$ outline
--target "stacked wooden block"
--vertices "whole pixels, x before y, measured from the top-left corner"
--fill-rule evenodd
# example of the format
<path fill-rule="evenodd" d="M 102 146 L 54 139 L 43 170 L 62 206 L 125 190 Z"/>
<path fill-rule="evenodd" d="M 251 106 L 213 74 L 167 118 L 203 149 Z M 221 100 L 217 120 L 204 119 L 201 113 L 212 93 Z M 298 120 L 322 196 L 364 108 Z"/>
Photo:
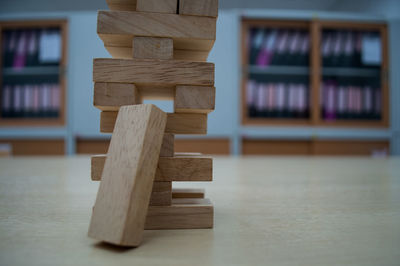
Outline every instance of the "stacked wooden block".
<path fill-rule="evenodd" d="M 213 207 L 210 201 L 204 198 L 204 191 L 193 189 L 172 189 L 172 181 L 212 181 L 212 159 L 198 154 L 174 153 L 174 139 L 176 134 L 207 134 L 207 114 L 215 109 L 214 64 L 205 62 L 214 43 L 216 34 L 217 0 L 106 0 L 111 11 L 99 11 L 97 31 L 106 48 L 113 57 L 109 59 L 95 59 L 93 66 L 94 94 L 94 106 L 101 110 L 100 131 L 106 133 L 113 133 L 108 154 L 92 156 L 92 180 L 101 181 L 99 190 L 93 212 L 89 233 L 91 237 L 118 245 L 133 246 L 140 245 L 142 229 L 180 229 L 211 228 L 213 224 Z M 167 99 L 174 101 L 174 112 L 166 114 L 154 106 L 141 104 L 145 99 Z"/>

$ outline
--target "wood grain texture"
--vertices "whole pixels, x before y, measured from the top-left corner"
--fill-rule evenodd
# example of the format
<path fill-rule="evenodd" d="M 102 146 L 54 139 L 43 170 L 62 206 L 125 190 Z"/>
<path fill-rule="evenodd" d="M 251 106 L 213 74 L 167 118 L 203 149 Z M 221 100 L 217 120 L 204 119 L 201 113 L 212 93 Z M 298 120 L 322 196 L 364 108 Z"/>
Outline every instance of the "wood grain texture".
<path fill-rule="evenodd" d="M 116 128 L 111 139 L 108 155 L 102 173 L 102 180 L 100 184 L 89 228 L 88 235 L 93 238 L 121 246 L 138 246 L 141 242 L 148 207 L 161 146 L 166 123 L 166 114 L 153 105 L 147 104 L 145 105 L 125 106 L 121 108 L 116 124 Z"/>
<path fill-rule="evenodd" d="M 178 0 L 135 0 L 137 1 L 136 10 L 142 12 L 153 12 L 164 13 L 177 14 Z"/>
<path fill-rule="evenodd" d="M 214 64 L 203 62 L 191 62 L 175 60 L 133 59 L 100 59 L 94 59 L 93 70 L 93 82 L 108 82 L 129 83 L 133 83 L 137 85 L 141 85 L 145 84 L 150 85 L 169 85 L 173 86 L 180 85 L 195 85 L 214 86 Z"/>
<path fill-rule="evenodd" d="M 136 9 L 137 0 L 106 0 L 106 2 L 110 10 L 129 11 L 135 11 Z"/>
<path fill-rule="evenodd" d="M 174 49 L 173 54 L 173 59 L 178 60 L 195 61 L 200 62 L 206 62 L 210 51 L 183 50 L 181 49 Z M 114 46 L 104 46 L 113 58 L 127 59 L 131 59 L 132 57 L 132 47 Z"/>
<path fill-rule="evenodd" d="M 132 40 L 133 36 L 155 37 L 161 37 L 172 38 L 174 43 L 174 49 L 204 51 L 209 51 L 212 49 L 216 35 L 216 18 L 193 16 L 185 16 L 174 14 L 170 14 L 122 11 L 99 11 L 97 19 L 97 32 L 99 36 L 103 41 L 105 46 L 132 47 Z"/>
<path fill-rule="evenodd" d="M 161 59 L 168 60 L 173 59 L 173 39 L 169 38 L 147 37 L 135 36 L 132 43 L 132 57 L 139 59 Z"/>
<path fill-rule="evenodd" d="M 174 113 L 207 113 L 212 112 L 215 108 L 215 87 L 195 86 L 177 86 L 175 90 L 174 109 Z"/>
<path fill-rule="evenodd" d="M 195 199 L 172 199 L 172 206 L 149 206 L 146 221 L 145 228 L 146 230 L 169 229 L 190 229 L 213 228 L 213 206 L 209 199 Z"/>
<path fill-rule="evenodd" d="M 160 153 L 160 157 L 173 157 L 174 155 L 174 144 L 175 138 L 174 134 L 166 133 L 165 132 L 163 139 L 162 145 Z"/>
<path fill-rule="evenodd" d="M 165 129 L 165 133 L 178 134 L 207 134 L 207 114 L 189 114 L 171 113 L 167 113 L 167 124 Z M 102 111 L 100 118 L 100 132 L 105 133 L 112 133 L 114 128 L 115 122 L 117 118 L 118 112 L 110 111 Z"/>
<path fill-rule="evenodd" d="M 179 14 L 186 15 L 208 16 L 213 17 L 217 17 L 218 15 L 218 0 L 180 0 L 179 3 Z"/>
<path fill-rule="evenodd" d="M 172 198 L 204 198 L 205 194 L 205 190 L 204 189 L 200 189 L 180 188 L 172 188 Z"/>
<path fill-rule="evenodd" d="M 213 161 L 211 157 L 201 156 L 188 156 L 180 155 L 182 156 L 168 157 L 160 157 L 158 163 L 154 181 L 212 181 L 213 177 Z M 94 181 L 99 181 L 102 177 L 102 173 L 107 155 L 97 155 L 91 157 L 91 179 Z"/>
<path fill-rule="evenodd" d="M 134 84 L 124 83 L 110 83 L 96 82 L 94 85 L 94 99 L 93 103 L 95 107 L 101 110 L 106 111 L 111 111 L 118 110 L 120 106 L 127 105 L 132 105 L 142 103 L 139 95 L 138 90 Z"/>
<path fill-rule="evenodd" d="M 151 194 L 149 206 L 167 206 L 171 205 L 172 197 L 172 182 L 170 181 L 163 182 L 155 181 L 154 183 L 153 181 L 153 186 Z"/>

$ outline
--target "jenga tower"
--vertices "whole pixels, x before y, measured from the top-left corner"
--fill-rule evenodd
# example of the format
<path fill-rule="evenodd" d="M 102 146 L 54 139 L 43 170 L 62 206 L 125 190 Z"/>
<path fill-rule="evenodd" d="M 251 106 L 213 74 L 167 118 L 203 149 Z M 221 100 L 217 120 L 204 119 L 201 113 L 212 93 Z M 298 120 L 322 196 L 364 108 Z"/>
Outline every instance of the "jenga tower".
<path fill-rule="evenodd" d="M 212 181 L 212 158 L 196 154 L 174 153 L 174 138 L 176 134 L 207 134 L 207 115 L 215 109 L 214 64 L 205 62 L 215 41 L 218 6 L 217 0 L 106 0 L 111 11 L 98 11 L 97 33 L 113 58 L 101 59 L 94 59 L 93 70 L 94 92 L 94 106 L 101 110 L 100 131 L 113 134 L 107 155 L 92 156 L 91 180 L 101 181 L 89 229 L 89 236 L 102 241 L 125 246 L 138 246 L 141 241 L 143 229 L 189 229 L 213 227 L 213 207 L 210 201 L 204 198 L 204 190 L 188 189 L 173 189 L 173 182 L 186 181 Z M 166 114 L 154 106 L 142 104 L 144 99 L 167 99 L 174 101 L 174 112 Z"/>

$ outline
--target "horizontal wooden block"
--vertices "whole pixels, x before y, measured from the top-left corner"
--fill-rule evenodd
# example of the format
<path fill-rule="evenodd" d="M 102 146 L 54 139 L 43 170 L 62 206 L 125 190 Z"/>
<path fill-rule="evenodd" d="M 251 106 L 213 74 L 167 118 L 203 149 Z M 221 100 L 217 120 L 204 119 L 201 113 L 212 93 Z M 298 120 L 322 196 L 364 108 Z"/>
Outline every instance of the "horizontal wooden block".
<path fill-rule="evenodd" d="M 137 2 L 136 9 L 137 11 L 146 12 L 153 12 L 164 13 L 177 14 L 178 0 L 136 0 Z"/>
<path fill-rule="evenodd" d="M 212 49 L 216 35 L 216 18 L 209 17 L 189 16 L 184 16 L 176 14 L 169 14 L 123 11 L 99 11 L 97 21 L 97 32 L 99 36 L 103 41 L 105 46 L 132 47 L 132 40 L 133 36 L 155 37 L 163 37 L 172 38 L 174 43 L 174 49 L 184 50 L 209 51 Z"/>
<path fill-rule="evenodd" d="M 179 3 L 179 14 L 185 15 L 189 15 L 206 16 L 217 17 L 218 15 L 218 0 L 180 0 Z"/>
<path fill-rule="evenodd" d="M 213 228 L 213 206 L 209 199 L 172 199 L 172 206 L 149 206 L 145 226 L 145 230 L 170 229 L 190 229 Z"/>
<path fill-rule="evenodd" d="M 134 83 L 136 85 L 160 85 L 165 86 L 167 85 L 174 86 L 182 84 L 189 85 L 195 85 L 214 86 L 214 64 L 203 62 L 191 62 L 176 60 L 134 59 L 123 59 L 100 58 L 94 59 L 93 70 L 93 82 L 100 82 Z"/>
<path fill-rule="evenodd" d="M 106 2 L 110 10 L 129 11 L 135 11 L 137 2 L 136 0 L 106 0 Z"/>
<path fill-rule="evenodd" d="M 195 86 L 177 86 L 175 91 L 174 108 L 174 113 L 207 113 L 212 112 L 215 108 L 215 87 Z"/>
<path fill-rule="evenodd" d="M 212 158 L 203 156 L 185 156 L 181 155 L 176 157 L 160 157 L 158 163 L 154 182 L 155 181 L 212 181 Z M 91 157 L 91 178 L 93 181 L 97 181 L 101 180 L 102 173 L 106 157 L 106 155 L 97 155 Z"/>
<path fill-rule="evenodd" d="M 107 83 L 97 82 L 94 86 L 94 103 L 93 101 L 94 106 L 100 109 L 100 110 L 109 111 L 115 110 L 115 105 L 119 107 L 125 105 L 129 105 L 140 104 L 141 100 L 139 95 L 138 90 L 135 85 L 127 83 Z"/>
<path fill-rule="evenodd" d="M 160 157 L 173 157 L 174 155 L 174 141 L 175 139 L 174 134 L 166 133 L 165 132 L 163 139 L 163 141 L 160 153 Z"/>
<path fill-rule="evenodd" d="M 146 37 L 137 36 L 133 37 L 132 50 L 132 58 L 143 59 L 161 59 L 168 60 L 173 59 L 173 42 L 171 38 Z"/>
<path fill-rule="evenodd" d="M 184 50 L 178 49 L 174 49 L 173 54 L 173 59 L 176 60 L 182 60 L 191 61 L 204 62 L 208 60 L 209 51 Z M 132 58 L 132 47 L 108 46 L 104 46 L 113 58 L 130 59 Z"/>
<path fill-rule="evenodd" d="M 176 14 L 178 5 L 176 0 L 106 0 L 108 6 L 110 10 L 123 11 L 135 11 L 148 12 L 167 13 Z"/>
<path fill-rule="evenodd" d="M 171 205 L 172 195 L 172 183 L 171 181 L 161 182 L 155 181 L 154 183 L 153 181 L 153 186 L 151 195 L 150 200 L 150 206 L 167 206 Z"/>
<path fill-rule="evenodd" d="M 178 188 L 172 188 L 172 198 L 204 198 L 205 192 L 205 190 L 203 189 L 196 189 Z"/>
<path fill-rule="evenodd" d="M 189 114 L 167 113 L 167 125 L 164 133 L 179 134 L 207 134 L 207 114 Z M 100 123 L 100 132 L 105 133 L 112 133 L 113 131 L 118 112 L 101 112 Z"/>

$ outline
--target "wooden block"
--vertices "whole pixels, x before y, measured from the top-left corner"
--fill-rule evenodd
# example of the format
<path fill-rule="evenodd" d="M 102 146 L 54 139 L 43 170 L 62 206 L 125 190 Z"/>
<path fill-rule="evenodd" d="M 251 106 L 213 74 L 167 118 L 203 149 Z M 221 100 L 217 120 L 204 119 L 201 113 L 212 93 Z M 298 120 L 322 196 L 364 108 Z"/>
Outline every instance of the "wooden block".
<path fill-rule="evenodd" d="M 174 141 L 175 139 L 174 134 L 166 133 L 165 132 L 163 139 L 162 145 L 160 153 L 160 157 L 173 157 L 174 155 Z"/>
<path fill-rule="evenodd" d="M 94 106 L 100 110 L 109 111 L 118 110 L 120 106 L 129 105 L 140 104 L 141 100 L 139 95 L 138 90 L 134 84 L 122 83 L 103 83 L 99 82 L 94 84 Z"/>
<path fill-rule="evenodd" d="M 203 189 L 196 189 L 178 188 L 173 188 L 172 191 L 172 198 L 204 198 L 205 192 L 205 190 Z"/>
<path fill-rule="evenodd" d="M 181 155 L 176 157 L 160 157 L 157 168 L 155 177 L 155 181 L 212 181 L 212 158 L 204 156 L 186 156 Z M 93 181 L 97 181 L 101 180 L 104 164 L 106 159 L 106 155 L 97 155 L 91 157 L 91 178 Z"/>
<path fill-rule="evenodd" d="M 106 2 L 110 10 L 132 11 L 135 11 L 136 9 L 136 0 L 106 0 Z"/>
<path fill-rule="evenodd" d="M 218 15 L 218 0 L 180 0 L 179 3 L 179 14 L 184 15 L 191 15 L 204 16 L 217 17 Z"/>
<path fill-rule="evenodd" d="M 149 12 L 168 13 L 175 14 L 177 13 L 178 1 L 176 0 L 135 0 L 137 1 L 136 10 L 138 11 L 145 12 Z"/>
<path fill-rule="evenodd" d="M 173 42 L 171 38 L 144 37 L 136 36 L 133 39 L 132 50 L 132 54 L 133 58 L 144 59 L 164 59 L 166 60 L 173 59 Z"/>
<path fill-rule="evenodd" d="M 173 54 L 173 59 L 178 60 L 195 61 L 200 62 L 206 62 L 209 54 L 209 51 L 204 51 L 186 50 L 174 49 Z M 128 47 L 108 46 L 104 46 L 113 58 L 131 59 L 132 57 L 132 47 Z"/>
<path fill-rule="evenodd" d="M 175 91 L 174 110 L 175 113 L 207 113 L 212 112 L 215 108 L 215 87 L 195 86 L 177 86 Z"/>
<path fill-rule="evenodd" d="M 185 16 L 174 14 L 150 13 L 142 12 L 120 11 L 98 11 L 97 32 L 99 36 L 103 41 L 105 46 L 120 47 L 132 47 L 132 36 L 157 37 L 161 37 L 172 38 L 174 43 L 174 49 L 184 50 L 209 51 L 212 49 L 216 35 L 216 18 L 195 16 Z"/>
<path fill-rule="evenodd" d="M 146 230 L 167 229 L 190 229 L 213 228 L 213 206 L 208 199 L 172 199 L 172 206 L 149 206 L 146 221 L 145 228 Z"/>
<path fill-rule="evenodd" d="M 214 86 L 214 64 L 203 62 L 191 62 L 175 60 L 135 59 L 122 59 L 100 58 L 98 59 L 94 59 L 93 70 L 93 82 L 100 82 L 134 83 L 136 85 L 153 85 L 157 86 L 162 85 L 164 86 L 169 85 L 174 86 L 182 84 L 189 85 L 195 85 Z"/>
<path fill-rule="evenodd" d="M 138 246 L 141 241 L 153 184 L 166 123 L 166 114 L 152 104 L 125 106 L 121 108 L 111 140 L 107 157 L 102 174 L 102 180 L 100 184 L 91 220 L 88 235 L 93 238 L 121 246 Z"/>
<path fill-rule="evenodd" d="M 207 134 L 207 114 L 190 114 L 172 113 L 168 113 L 167 119 L 167 123 L 165 133 L 178 134 Z M 100 132 L 105 133 L 112 133 L 113 131 L 118 112 L 107 112 L 101 112 L 100 123 Z"/>
<path fill-rule="evenodd" d="M 171 205 L 172 195 L 172 181 L 162 182 L 155 181 L 153 184 L 153 187 L 150 200 L 150 206 L 167 206 Z"/>

